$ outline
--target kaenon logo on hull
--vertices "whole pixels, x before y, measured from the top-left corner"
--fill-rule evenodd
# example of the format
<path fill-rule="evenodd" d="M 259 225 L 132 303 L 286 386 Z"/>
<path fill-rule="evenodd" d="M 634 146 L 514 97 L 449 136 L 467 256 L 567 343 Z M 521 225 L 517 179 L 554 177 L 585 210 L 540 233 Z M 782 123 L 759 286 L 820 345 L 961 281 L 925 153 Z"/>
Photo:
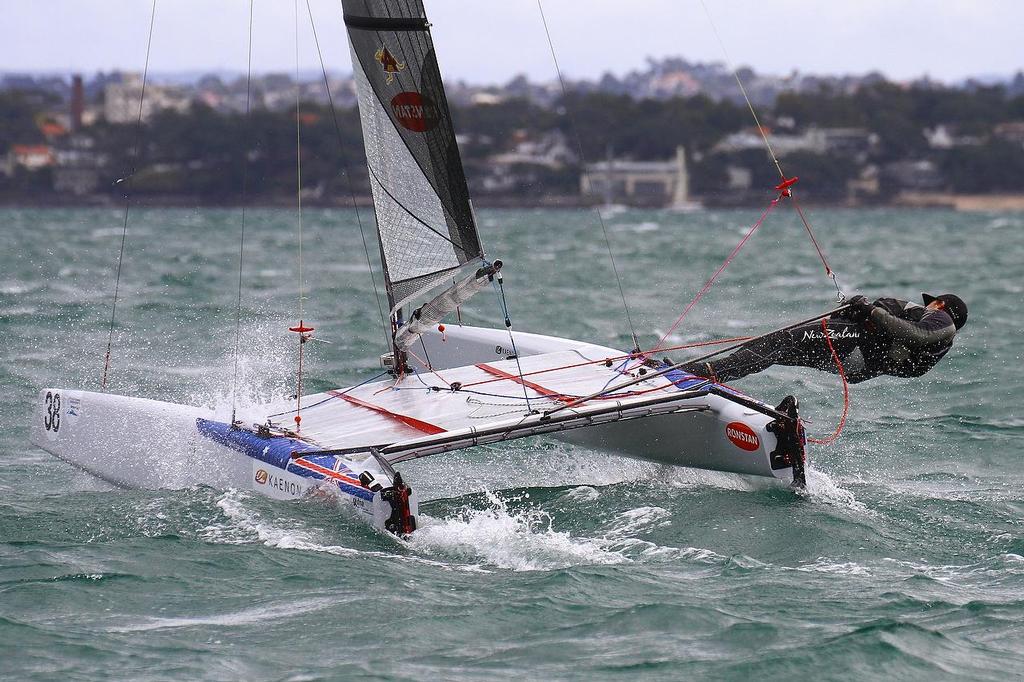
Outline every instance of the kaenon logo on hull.
<path fill-rule="evenodd" d="M 740 422 L 731 422 L 726 427 L 725 432 L 730 441 L 737 447 L 743 450 L 752 452 L 760 449 L 760 441 L 758 436 L 747 424 Z"/>
<path fill-rule="evenodd" d="M 259 469 L 255 474 L 255 481 L 262 485 L 267 483 L 268 477 L 268 472 L 263 469 Z"/>

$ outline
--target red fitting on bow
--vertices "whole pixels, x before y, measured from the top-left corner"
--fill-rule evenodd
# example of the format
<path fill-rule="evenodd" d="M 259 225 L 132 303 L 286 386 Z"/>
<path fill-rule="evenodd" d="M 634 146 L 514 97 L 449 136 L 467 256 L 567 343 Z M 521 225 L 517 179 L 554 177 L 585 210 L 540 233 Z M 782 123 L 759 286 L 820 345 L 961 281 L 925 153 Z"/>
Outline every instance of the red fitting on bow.
<path fill-rule="evenodd" d="M 300 320 L 299 326 L 289 327 L 289 331 L 299 333 L 300 345 L 308 341 L 312 334 L 315 328 L 305 326 L 303 321 Z"/>
<path fill-rule="evenodd" d="M 795 175 L 794 177 L 785 179 L 779 184 L 775 186 L 775 190 L 779 192 L 780 197 L 792 197 L 791 187 L 797 183 L 799 178 Z"/>

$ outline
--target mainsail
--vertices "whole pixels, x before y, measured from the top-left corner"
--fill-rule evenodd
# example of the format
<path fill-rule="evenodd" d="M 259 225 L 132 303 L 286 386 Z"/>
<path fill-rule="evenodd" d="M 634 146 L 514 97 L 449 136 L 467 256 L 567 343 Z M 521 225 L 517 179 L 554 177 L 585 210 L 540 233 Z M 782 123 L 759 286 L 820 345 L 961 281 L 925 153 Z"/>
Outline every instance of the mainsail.
<path fill-rule="evenodd" d="M 422 2 L 418 0 L 399 2 L 383 0 L 343 0 L 365 147 L 389 300 L 393 312 L 423 292 L 447 281 L 467 263 L 479 268 L 483 255 L 451 119 Z"/>

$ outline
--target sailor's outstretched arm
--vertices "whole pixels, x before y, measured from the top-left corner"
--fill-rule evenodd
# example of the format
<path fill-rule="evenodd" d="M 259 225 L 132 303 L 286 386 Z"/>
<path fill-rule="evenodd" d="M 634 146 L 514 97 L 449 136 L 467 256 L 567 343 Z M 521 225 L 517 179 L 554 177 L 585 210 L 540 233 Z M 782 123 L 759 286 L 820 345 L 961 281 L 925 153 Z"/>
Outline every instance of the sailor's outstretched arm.
<path fill-rule="evenodd" d="M 926 314 L 918 321 L 912 321 L 899 318 L 880 307 L 876 306 L 871 310 L 870 318 L 878 327 L 900 341 L 907 345 L 916 347 L 934 344 L 951 339 L 956 334 L 956 328 L 949 316 L 939 311 L 933 311 Z"/>

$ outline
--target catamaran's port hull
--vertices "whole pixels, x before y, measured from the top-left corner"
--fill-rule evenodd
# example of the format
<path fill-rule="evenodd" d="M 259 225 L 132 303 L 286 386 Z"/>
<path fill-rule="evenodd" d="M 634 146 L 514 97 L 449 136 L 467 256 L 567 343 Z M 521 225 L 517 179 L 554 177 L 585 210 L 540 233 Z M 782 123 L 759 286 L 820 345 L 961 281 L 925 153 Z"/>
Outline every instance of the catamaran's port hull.
<path fill-rule="evenodd" d="M 299 466 L 285 455 L 273 458 L 274 449 L 291 449 L 286 439 L 261 438 L 255 433 L 231 429 L 226 423 L 216 421 L 212 412 L 199 408 L 153 400 L 83 391 L 50 388 L 40 391 L 34 405 L 30 435 L 31 442 L 55 456 L 106 481 L 120 486 L 149 489 L 181 489 L 200 484 L 215 488 L 249 490 L 274 499 L 300 499 L 310 495 L 331 495 L 344 507 L 354 510 L 357 517 L 382 531 L 392 508 L 379 494 L 358 486 L 356 463 L 347 464 L 338 458 L 332 467 Z M 373 475 L 385 488 L 391 484 L 388 476 L 374 467 Z M 415 494 L 410 501 L 412 515 L 418 514 Z"/>

